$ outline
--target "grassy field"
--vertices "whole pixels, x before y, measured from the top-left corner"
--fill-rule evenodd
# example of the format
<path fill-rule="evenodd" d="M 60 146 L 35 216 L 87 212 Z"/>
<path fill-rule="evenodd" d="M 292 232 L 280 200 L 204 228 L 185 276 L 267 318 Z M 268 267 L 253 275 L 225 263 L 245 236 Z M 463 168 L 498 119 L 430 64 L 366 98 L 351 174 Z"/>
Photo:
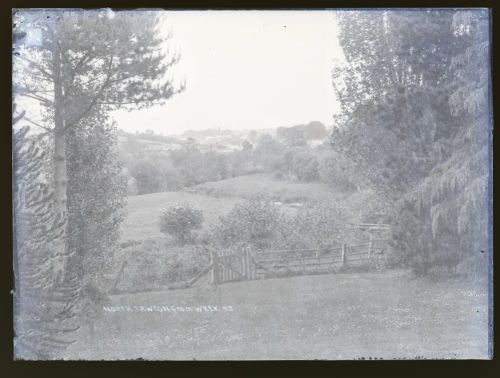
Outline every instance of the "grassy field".
<path fill-rule="evenodd" d="M 324 184 L 318 183 L 300 183 L 275 179 L 269 175 L 263 174 L 255 174 L 197 185 L 184 191 L 155 193 L 128 197 L 127 216 L 122 226 L 123 238 L 129 240 L 135 240 L 158 239 L 163 237 L 159 230 L 158 223 L 158 218 L 164 208 L 179 203 L 185 203 L 202 210 L 205 218 L 204 227 L 209 228 L 219 217 L 227 214 L 234 205 L 256 195 L 263 195 L 276 201 L 282 202 L 282 211 L 297 211 L 289 204 L 302 203 L 313 200 L 322 200 L 330 202 L 336 202 L 341 207 L 347 208 L 352 217 L 351 221 L 356 221 L 360 214 L 365 208 L 370 196 L 369 192 L 345 193 L 338 192 Z"/>
<path fill-rule="evenodd" d="M 235 198 L 218 198 L 205 195 L 186 192 L 180 192 L 169 192 L 155 193 L 128 197 L 127 216 L 122 226 L 123 234 L 124 239 L 135 240 L 143 240 L 153 238 L 160 238 L 165 237 L 159 232 L 158 219 L 163 209 L 176 204 L 188 204 L 202 210 L 205 218 L 204 227 L 208 227 L 220 217 L 230 211 L 235 204 L 242 200 Z"/>
<path fill-rule="evenodd" d="M 326 185 L 315 183 L 298 183 L 276 180 L 267 175 L 257 174 L 202 184 L 183 191 L 155 193 L 128 197 L 127 216 L 122 226 L 124 239 L 135 240 L 157 239 L 163 237 L 159 230 L 158 219 L 163 209 L 174 204 L 188 204 L 203 211 L 205 219 L 204 227 L 209 228 L 221 216 L 225 215 L 232 209 L 234 205 L 245 200 L 253 195 L 264 194 L 277 200 L 292 202 L 303 200 L 338 197 L 340 195 L 330 189 Z"/>
<path fill-rule="evenodd" d="M 325 184 L 317 183 L 302 183 L 276 179 L 268 174 L 253 174 L 214 182 L 204 183 L 191 188 L 197 192 L 217 197 L 251 198 L 257 195 L 263 195 L 285 203 L 300 202 L 316 199 L 321 200 L 332 200 L 332 197 L 336 199 L 345 197 L 345 195 L 333 190 Z"/>
<path fill-rule="evenodd" d="M 219 311 L 203 312 L 106 312 L 95 324 L 95 339 L 89 339 L 88 328 L 83 328 L 79 335 L 80 341 L 67 354 L 67 358 L 102 359 L 248 359 L 348 359 L 367 358 L 483 358 L 487 357 L 487 298 L 485 294 L 464 289 L 464 284 L 459 281 L 436 283 L 414 279 L 405 272 L 391 271 L 385 273 L 341 274 L 297 277 L 227 284 L 216 286 L 203 285 L 189 289 L 114 296 L 109 304 L 127 306 L 217 306 Z M 232 311 L 220 311 L 223 306 L 232 306 Z"/>
<path fill-rule="evenodd" d="M 262 280 L 211 286 L 203 279 L 190 289 L 147 292 L 111 296 L 109 306 L 129 306 L 127 311 L 105 312 L 94 323 L 93 338 L 87 325 L 79 331 L 77 343 L 68 351 L 67 358 L 76 359 L 286 359 L 419 358 L 487 358 L 487 299 L 485 291 L 477 292 L 466 289 L 466 285 L 459 281 L 433 282 L 412 278 L 407 272 L 387 271 L 383 273 L 347 273 Z M 128 247 L 134 253 L 144 252 L 145 244 L 156 241 L 163 243 L 165 237 L 159 232 L 158 218 L 163 208 L 177 203 L 187 203 L 203 211 L 205 218 L 204 228 L 210 227 L 219 217 L 228 213 L 234 205 L 260 192 L 288 207 L 295 202 L 304 203 L 310 200 L 328 200 L 346 208 L 354 221 L 372 200 L 370 192 L 341 193 L 319 183 L 299 183 L 277 180 L 267 175 L 258 174 L 203 184 L 180 192 L 158 193 L 129 197 L 127 218 L 123 225 L 124 239 L 142 241 L 139 245 Z M 148 306 L 169 306 L 170 311 L 148 311 Z M 217 311 L 197 311 L 203 306 L 216 306 Z"/>

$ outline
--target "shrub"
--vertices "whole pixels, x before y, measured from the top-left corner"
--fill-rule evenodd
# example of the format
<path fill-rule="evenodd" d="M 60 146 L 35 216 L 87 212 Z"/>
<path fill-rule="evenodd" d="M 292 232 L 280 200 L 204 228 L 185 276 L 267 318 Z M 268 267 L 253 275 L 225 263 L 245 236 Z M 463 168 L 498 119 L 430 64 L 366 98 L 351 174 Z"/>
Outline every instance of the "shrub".
<path fill-rule="evenodd" d="M 285 155 L 286 165 L 288 168 L 289 173 L 296 176 L 298 180 L 307 182 L 319 180 L 319 164 L 316 156 L 309 151 L 305 149 L 297 149 L 288 151 Z"/>
<path fill-rule="evenodd" d="M 183 244 L 193 243 L 194 239 L 192 231 L 197 229 L 201 229 L 204 218 L 202 211 L 193 208 L 188 205 L 178 205 L 176 206 L 172 206 L 163 211 L 160 217 L 160 230 L 161 232 L 174 238 L 178 243 Z"/>
<path fill-rule="evenodd" d="M 319 174 L 322 182 L 323 182 L 338 190 L 349 192 L 356 190 L 358 185 L 361 185 L 358 171 L 353 163 L 340 154 L 331 151 L 319 160 Z"/>
<path fill-rule="evenodd" d="M 336 248 L 344 242 L 350 242 L 353 238 L 352 229 L 345 226 L 347 220 L 347 216 L 344 209 L 332 204 L 318 201 L 309 203 L 304 207 L 300 208 L 293 218 L 288 220 L 284 224 L 285 228 L 284 232 L 280 234 L 279 244 L 281 249 L 304 249 L 317 248 L 327 250 L 331 248 Z"/>
<path fill-rule="evenodd" d="M 277 133 L 277 137 L 283 141 L 286 146 L 291 147 L 305 146 L 307 143 L 303 126 L 299 125 L 292 127 L 282 127 L 278 128 Z"/>
<path fill-rule="evenodd" d="M 227 247 L 238 245 L 249 245 L 260 249 L 269 247 L 275 239 L 283 220 L 281 214 L 275 205 L 268 200 L 260 199 L 252 199 L 235 206 L 228 215 L 221 217 L 219 223 L 215 227 L 213 231 L 213 236 L 217 244 Z"/>
<path fill-rule="evenodd" d="M 116 290 L 120 292 L 136 292 L 156 290 L 163 290 L 168 288 L 181 287 L 209 264 L 209 254 L 205 248 L 196 245 L 170 246 L 166 249 L 164 244 L 156 240 L 142 240 L 139 244 L 127 246 L 114 256 L 114 270 L 112 274 L 112 286 L 118 278 Z M 118 276 L 119 271 L 124 261 L 128 261 L 123 272 Z"/>
<path fill-rule="evenodd" d="M 158 167 L 156 163 L 148 159 L 144 158 L 135 163 L 130 170 L 131 174 L 135 180 L 137 190 L 137 194 L 144 194 L 158 192 L 163 190 L 165 183 L 164 177 L 161 171 Z"/>
<path fill-rule="evenodd" d="M 283 145 L 270 135 L 268 134 L 261 134 L 258 138 L 254 148 L 252 152 L 253 158 L 255 162 L 261 166 L 264 170 L 268 171 L 273 171 L 281 168 L 284 163 L 283 154 L 285 150 L 285 146 Z"/>

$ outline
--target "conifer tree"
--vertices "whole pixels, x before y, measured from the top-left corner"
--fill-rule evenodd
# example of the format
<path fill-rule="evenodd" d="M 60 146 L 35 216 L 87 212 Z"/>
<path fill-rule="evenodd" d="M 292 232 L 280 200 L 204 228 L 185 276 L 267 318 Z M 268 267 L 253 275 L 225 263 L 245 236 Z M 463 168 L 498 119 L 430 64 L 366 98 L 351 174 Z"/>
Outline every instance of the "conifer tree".
<path fill-rule="evenodd" d="M 175 87 L 170 76 L 170 68 L 177 63 L 180 56 L 167 52 L 164 43 L 168 36 L 162 36 L 160 29 L 161 19 L 152 12 L 123 12 L 113 13 L 105 10 L 85 11 L 77 10 L 43 11 L 19 11 L 16 16 L 16 25 L 21 32 L 24 27 L 29 34 L 38 31 L 40 37 L 38 43 L 21 45 L 14 61 L 14 80 L 18 94 L 37 102 L 43 111 L 41 121 L 26 117 L 26 121 L 48 131 L 53 137 L 53 176 L 55 210 L 64 219 L 68 219 L 68 159 L 67 152 L 68 134 L 73 130 L 81 128 L 96 110 L 105 112 L 118 108 L 141 108 L 163 103 L 172 96 L 182 90 L 183 86 Z M 62 279 L 72 276 L 67 271 L 70 267 L 64 259 L 66 246 L 65 241 L 70 226 L 65 224 L 61 241 L 56 247 L 62 262 Z"/>
<path fill-rule="evenodd" d="M 44 176 L 42 167 L 45 151 L 37 145 L 33 137 L 28 136 L 29 127 L 25 127 L 13 132 L 13 189 L 15 290 L 14 298 L 15 354 L 16 358 L 31 359 L 45 359 L 58 358 L 67 346 L 73 342 L 74 332 L 78 328 L 75 317 L 75 308 L 81 288 L 79 280 L 74 276 L 62 282 L 56 282 L 57 273 L 53 261 L 56 257 L 54 253 L 54 245 L 62 237 L 65 221 L 55 212 L 53 200 L 53 191 Z"/>
<path fill-rule="evenodd" d="M 447 230 L 454 236 L 456 243 L 457 264 L 464 260 L 467 264 L 465 269 L 485 277 L 488 245 L 489 219 L 488 209 L 489 205 L 490 159 L 490 132 L 491 128 L 489 87 L 490 79 L 490 49 L 488 11 L 457 11 L 450 26 L 456 37 L 466 43 L 450 62 L 450 73 L 456 84 L 448 98 L 449 110 L 455 119 L 454 126 L 446 143 L 440 146 L 442 159 L 435 165 L 427 177 L 410 193 L 409 197 L 419 211 L 428 211 L 432 232 L 435 236 Z"/>
<path fill-rule="evenodd" d="M 451 272 L 463 262 L 472 251 L 485 250 L 487 213 L 488 163 L 488 89 L 489 77 L 487 12 L 472 12 L 445 10 L 346 12 L 340 18 L 340 41 L 346 57 L 345 65 L 334 69 L 334 84 L 342 109 L 337 128 L 332 135 L 332 146 L 355 162 L 362 174 L 386 199 L 387 206 L 392 209 L 393 245 L 403 263 L 424 274 L 434 267 L 447 267 Z"/>

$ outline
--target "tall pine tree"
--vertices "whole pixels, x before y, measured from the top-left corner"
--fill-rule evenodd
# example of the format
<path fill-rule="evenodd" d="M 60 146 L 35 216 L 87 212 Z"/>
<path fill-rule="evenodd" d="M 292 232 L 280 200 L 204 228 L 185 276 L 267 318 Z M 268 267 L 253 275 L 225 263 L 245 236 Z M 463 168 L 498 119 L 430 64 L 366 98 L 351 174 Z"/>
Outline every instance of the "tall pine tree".
<path fill-rule="evenodd" d="M 165 39 L 161 33 L 159 16 L 152 12 L 119 12 L 115 14 L 104 10 L 89 11 L 74 10 L 18 12 L 16 16 L 17 29 L 26 30 L 29 34 L 38 31 L 40 38 L 38 43 L 28 43 L 20 47 L 14 61 L 14 79 L 18 94 L 38 102 L 44 111 L 40 121 L 25 117 L 27 121 L 52 133 L 54 140 L 53 165 L 53 178 L 55 211 L 68 220 L 68 165 L 67 146 L 69 133 L 84 126 L 95 111 L 107 111 L 117 108 L 140 108 L 162 103 L 184 88 L 175 88 L 170 75 L 170 69 L 179 59 L 178 55 L 169 53 L 165 48 Z M 79 271 L 82 267 L 67 265 L 65 240 L 71 226 L 66 223 L 61 241 L 56 248 L 61 259 L 62 279 L 72 276 L 71 268 Z"/>

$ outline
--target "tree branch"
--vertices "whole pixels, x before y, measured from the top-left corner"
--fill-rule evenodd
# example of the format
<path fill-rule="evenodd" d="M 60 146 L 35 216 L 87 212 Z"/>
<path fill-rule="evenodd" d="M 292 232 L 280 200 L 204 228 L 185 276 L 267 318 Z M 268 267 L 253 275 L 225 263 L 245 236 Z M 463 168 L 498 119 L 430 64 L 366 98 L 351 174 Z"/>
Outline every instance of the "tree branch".
<path fill-rule="evenodd" d="M 46 98 L 35 94 L 29 91 L 25 88 L 18 87 L 18 88 L 20 91 L 18 94 L 22 96 L 32 98 L 50 106 L 54 103 L 50 100 Z"/>
<path fill-rule="evenodd" d="M 47 131 L 51 132 L 54 130 L 50 128 L 39 124 L 39 123 L 33 121 L 27 117 L 24 117 L 24 119 L 35 126 L 39 127 Z"/>
<path fill-rule="evenodd" d="M 128 80 L 141 75 L 141 73 L 137 73 L 135 74 L 123 77 L 118 78 L 113 80 L 110 80 L 108 84 L 110 84 L 122 82 L 126 80 Z"/>
<path fill-rule="evenodd" d="M 74 87 L 73 85 L 75 77 L 80 67 L 87 61 L 90 56 L 90 52 L 88 50 L 83 56 L 77 63 L 73 69 L 72 70 L 71 77 L 69 81 L 68 89 L 65 92 L 65 97 L 70 93 L 72 88 Z"/>
<path fill-rule="evenodd" d="M 38 69 L 38 71 L 45 75 L 46 77 L 52 81 L 53 79 L 53 75 L 50 73 L 42 66 L 38 63 L 30 59 L 25 57 L 26 56 L 19 55 L 17 57 L 29 63 Z"/>
<path fill-rule="evenodd" d="M 114 56 L 110 57 L 110 61 L 108 67 L 108 72 L 107 77 L 104 83 L 103 83 L 95 97 L 90 101 L 90 103 L 80 115 L 70 122 L 64 127 L 63 132 L 65 132 L 70 128 L 77 124 L 80 120 L 84 118 L 97 103 L 98 100 L 101 96 L 104 90 L 109 84 L 110 79 L 112 74 L 111 71 L 112 64 Z"/>
<path fill-rule="evenodd" d="M 14 125 L 15 124 L 21 119 L 25 116 L 26 111 L 22 111 L 19 115 L 15 116 L 13 116 L 12 124 Z"/>
<path fill-rule="evenodd" d="M 46 81 L 52 83 L 54 82 L 50 79 L 49 78 L 37 75 L 34 74 L 29 72 L 22 72 L 22 75 L 25 75 L 35 79 L 40 80 Z"/>

